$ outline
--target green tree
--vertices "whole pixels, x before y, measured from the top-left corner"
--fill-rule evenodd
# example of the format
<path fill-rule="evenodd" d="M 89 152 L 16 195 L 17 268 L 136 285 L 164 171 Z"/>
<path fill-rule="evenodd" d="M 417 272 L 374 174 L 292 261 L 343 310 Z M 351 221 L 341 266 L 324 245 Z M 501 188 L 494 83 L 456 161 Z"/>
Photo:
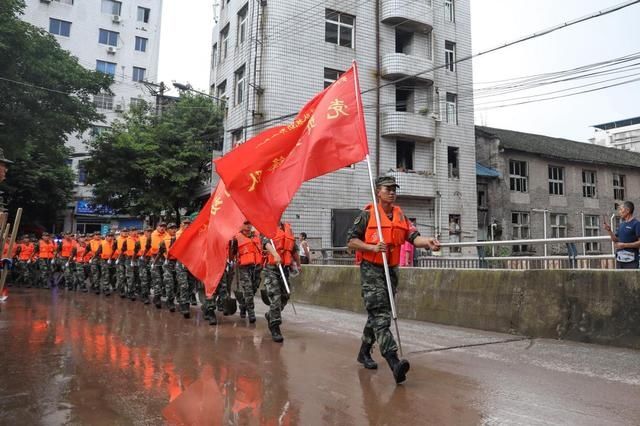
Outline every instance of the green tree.
<path fill-rule="evenodd" d="M 222 136 L 222 125 L 223 111 L 204 96 L 187 94 L 182 96 L 173 104 L 166 108 L 159 117 L 152 114 L 152 110 L 146 106 L 132 109 L 121 122 L 116 122 L 109 131 L 104 132 L 90 143 L 90 157 L 86 163 L 88 183 L 94 185 L 95 204 L 106 205 L 122 214 L 140 215 L 144 214 L 157 215 L 163 210 L 171 211 L 178 221 L 180 209 L 194 207 L 195 196 L 210 173 L 211 151 Z"/>
<path fill-rule="evenodd" d="M 108 90 L 112 81 L 111 77 L 82 67 L 74 57 L 60 47 L 55 38 L 43 30 L 21 20 L 25 5 L 23 0 L 2 0 L 0 4 L 0 100 L 0 144 L 6 156 L 16 163 L 10 167 L 7 179 L 1 187 L 10 212 L 19 207 L 25 208 L 23 223 L 37 222 L 43 225 L 51 225 L 55 219 L 55 212 L 65 208 L 71 196 L 73 188 L 73 175 L 66 163 L 70 153 L 64 145 L 68 135 L 83 132 L 95 121 L 103 119 L 92 104 L 92 95 Z"/>

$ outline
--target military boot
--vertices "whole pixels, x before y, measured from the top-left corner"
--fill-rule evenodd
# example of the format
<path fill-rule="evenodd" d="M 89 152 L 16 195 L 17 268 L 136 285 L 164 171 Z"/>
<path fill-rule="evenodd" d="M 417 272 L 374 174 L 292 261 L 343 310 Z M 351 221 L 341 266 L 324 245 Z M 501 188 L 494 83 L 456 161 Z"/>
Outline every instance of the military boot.
<path fill-rule="evenodd" d="M 367 369 L 377 369 L 378 367 L 377 363 L 372 359 L 371 355 L 372 345 L 362 341 L 361 347 L 359 353 L 357 357 L 357 361 L 363 365 Z"/>
<path fill-rule="evenodd" d="M 180 305 L 180 312 L 184 315 L 182 316 L 186 319 L 190 318 L 190 307 L 188 303 L 183 303 L 181 304 Z"/>
<path fill-rule="evenodd" d="M 271 326 L 270 324 L 269 328 L 271 332 L 272 338 L 273 341 L 279 343 L 283 342 L 284 339 L 282 335 L 280 330 L 279 325 L 275 325 Z"/>
<path fill-rule="evenodd" d="M 395 380 L 397 384 L 403 383 L 406 379 L 406 373 L 410 370 L 410 365 L 408 361 L 404 359 L 399 359 L 396 351 L 391 351 L 384 354 L 384 356 L 388 363 L 392 371 Z"/>
<path fill-rule="evenodd" d="M 256 322 L 256 319 L 255 312 L 251 311 L 248 315 L 250 325 Z"/>
<path fill-rule="evenodd" d="M 154 294 L 153 301 L 153 302 L 157 309 L 162 309 L 162 305 L 161 298 L 160 296 L 155 296 Z"/>
<path fill-rule="evenodd" d="M 209 318 L 209 325 L 213 326 L 218 324 L 216 316 L 215 309 L 213 309 L 210 311 Z"/>
<path fill-rule="evenodd" d="M 244 319 L 245 317 L 246 319 L 247 314 L 246 309 L 244 307 L 240 307 L 240 318 Z"/>

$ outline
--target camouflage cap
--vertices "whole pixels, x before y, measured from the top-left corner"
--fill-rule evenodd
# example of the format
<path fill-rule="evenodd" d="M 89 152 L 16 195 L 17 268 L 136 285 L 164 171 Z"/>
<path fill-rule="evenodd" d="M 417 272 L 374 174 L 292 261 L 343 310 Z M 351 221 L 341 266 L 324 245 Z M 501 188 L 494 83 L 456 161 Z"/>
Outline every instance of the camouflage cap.
<path fill-rule="evenodd" d="M 169 223 L 167 226 L 168 229 L 176 229 L 177 227 L 178 226 L 174 223 Z"/>
<path fill-rule="evenodd" d="M 182 221 L 182 223 L 192 223 L 192 222 L 191 218 L 187 217 L 185 217 Z"/>
<path fill-rule="evenodd" d="M 376 187 L 383 186 L 392 186 L 399 187 L 394 176 L 379 176 L 375 181 L 375 185 Z"/>
<path fill-rule="evenodd" d="M 168 225 L 164 222 L 160 222 L 156 225 L 159 227 L 165 227 Z"/>

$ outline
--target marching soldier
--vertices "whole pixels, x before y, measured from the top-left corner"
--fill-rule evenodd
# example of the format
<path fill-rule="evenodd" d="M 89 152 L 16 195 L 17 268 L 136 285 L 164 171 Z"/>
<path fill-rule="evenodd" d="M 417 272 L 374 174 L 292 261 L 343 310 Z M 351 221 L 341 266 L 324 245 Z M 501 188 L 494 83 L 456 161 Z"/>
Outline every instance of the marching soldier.
<path fill-rule="evenodd" d="M 17 265 L 18 275 L 17 283 L 30 287 L 32 286 L 33 274 L 33 258 L 35 254 L 35 245 L 26 234 L 22 239 L 22 241 L 18 248 L 17 255 L 18 261 Z"/>
<path fill-rule="evenodd" d="M 114 254 L 116 250 L 116 244 L 113 233 L 108 233 L 105 238 L 101 243 L 97 253 L 100 259 L 100 266 L 101 272 L 100 276 L 101 282 L 101 291 L 106 296 L 110 296 L 112 289 L 112 266 Z"/>
<path fill-rule="evenodd" d="M 270 310 L 265 314 L 271 333 L 273 342 L 281 342 L 284 340 L 280 330 L 280 326 L 282 322 L 281 313 L 287 302 L 289 297 L 286 290 L 280 269 L 278 265 L 282 265 L 285 276 L 288 277 L 291 266 L 295 265 L 300 269 L 300 261 L 295 237 L 289 224 L 281 222 L 277 233 L 272 245 L 270 240 L 263 236 L 263 245 L 268 253 L 267 264 L 264 270 L 265 276 L 264 283 L 270 303 Z"/>
<path fill-rule="evenodd" d="M 179 309 L 185 318 L 190 318 L 190 308 L 191 296 L 194 292 L 193 284 L 194 282 L 193 278 L 186 267 L 179 261 L 176 261 L 176 270 L 175 275 L 179 290 L 178 297 Z M 176 240 L 179 239 L 183 232 L 187 229 L 191 222 L 191 220 L 187 218 L 182 221 L 180 229 L 176 233 Z"/>
<path fill-rule="evenodd" d="M 166 223 L 159 222 L 156 229 L 151 235 L 151 242 L 148 254 L 151 260 L 150 271 L 151 283 L 153 290 L 153 302 L 158 309 L 162 308 L 161 298 L 162 292 L 162 276 L 163 274 L 162 267 L 159 263 L 160 252 L 160 246 L 167 236 L 166 229 Z"/>
<path fill-rule="evenodd" d="M 136 271 L 137 263 L 137 256 L 136 256 L 138 244 L 138 233 L 136 229 L 130 229 L 126 240 L 123 247 L 124 252 L 125 272 L 125 295 L 135 302 L 137 292 L 138 294 L 140 289 L 137 289 Z"/>
<path fill-rule="evenodd" d="M 174 223 L 170 223 L 167 227 L 166 235 L 160 247 L 160 253 L 164 256 L 165 260 L 163 266 L 163 284 L 165 289 L 166 299 L 166 304 L 171 312 L 175 312 L 176 308 L 175 298 L 176 294 L 176 280 L 175 276 L 176 270 L 176 260 L 174 256 L 169 255 L 169 251 L 174 242 L 177 229 L 177 225 Z"/>
<path fill-rule="evenodd" d="M 116 238 L 116 249 L 113 255 L 116 281 L 115 282 L 115 290 L 119 293 L 121 298 L 125 298 L 126 296 L 125 286 L 126 272 L 126 266 L 124 260 L 124 246 L 128 236 L 128 229 L 124 227 Z"/>
<path fill-rule="evenodd" d="M 362 255 L 360 267 L 362 291 L 365 307 L 368 313 L 368 319 L 363 331 L 361 348 L 356 359 L 368 369 L 377 369 L 377 364 L 371 357 L 372 346 L 377 340 L 382 356 L 387 360 L 397 384 L 405 381 L 410 365 L 407 360 L 399 359 L 397 355 L 398 348 L 390 330 L 391 320 L 391 308 L 385 276 L 382 253 L 386 251 L 390 272 L 392 288 L 395 294 L 398 278 L 398 267 L 400 260 L 400 247 L 407 241 L 419 248 L 429 248 L 434 251 L 440 250 L 440 244 L 436 239 L 423 237 L 416 231 L 410 232 L 410 224 L 400 208 L 395 205 L 397 184 L 395 178 L 390 176 L 383 176 L 376 179 L 376 193 L 379 204 L 375 207 L 371 205 L 367 206 L 356 219 L 348 234 L 348 247 L 359 251 Z M 379 208 L 383 242 L 379 240 L 374 208 Z"/>
<path fill-rule="evenodd" d="M 72 290 L 74 286 L 73 267 L 74 269 L 72 254 L 76 244 L 70 232 L 66 232 L 63 239 L 58 246 L 57 256 L 60 262 L 62 268 L 65 284 L 67 290 Z"/>
<path fill-rule="evenodd" d="M 79 236 L 77 239 L 77 243 L 73 250 L 72 255 L 75 264 L 74 283 L 75 289 L 79 289 L 85 292 L 89 292 L 86 283 L 88 271 L 86 269 L 91 256 L 91 253 L 87 244 L 84 236 Z"/>
<path fill-rule="evenodd" d="M 37 244 L 35 249 L 38 257 L 38 270 L 36 282 L 38 287 L 45 288 L 49 288 L 49 281 L 51 277 L 53 260 L 55 255 L 55 244 L 51 239 L 50 235 L 46 232 L 42 234 L 42 238 Z"/>
<path fill-rule="evenodd" d="M 152 228 L 146 227 L 140 236 L 136 246 L 138 261 L 138 267 L 140 283 L 140 296 L 145 305 L 150 303 L 150 284 L 151 280 L 150 273 L 149 254 L 151 246 L 151 242 Z"/>
<path fill-rule="evenodd" d="M 102 244 L 102 240 L 100 232 L 94 232 L 92 237 L 88 244 L 89 252 L 90 250 L 91 256 L 89 261 L 90 267 L 90 281 L 92 290 L 97 294 L 100 294 L 100 280 L 101 276 L 100 259 L 98 252 Z"/>
<path fill-rule="evenodd" d="M 260 283 L 260 273 L 263 260 L 262 249 L 262 241 L 260 235 L 252 229 L 250 221 L 245 221 L 240 232 L 236 235 L 237 247 L 237 259 L 238 267 L 237 272 L 242 294 L 244 298 L 244 305 L 246 309 L 250 323 L 256 323 L 254 300 L 254 294 Z"/>

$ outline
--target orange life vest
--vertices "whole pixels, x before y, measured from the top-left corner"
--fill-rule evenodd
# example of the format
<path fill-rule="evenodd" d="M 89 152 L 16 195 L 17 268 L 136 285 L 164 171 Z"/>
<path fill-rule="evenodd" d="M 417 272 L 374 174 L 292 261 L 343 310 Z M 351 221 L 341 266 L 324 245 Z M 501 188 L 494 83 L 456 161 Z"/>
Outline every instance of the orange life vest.
<path fill-rule="evenodd" d="M 26 261 L 30 259 L 35 249 L 35 245 L 32 243 L 24 243 L 22 244 L 21 245 L 21 249 L 19 254 L 18 259 L 22 261 Z"/>
<path fill-rule="evenodd" d="M 175 236 L 172 237 L 169 233 L 166 233 L 167 237 L 166 236 L 164 240 L 165 248 L 165 256 L 170 260 L 176 260 L 175 256 L 170 256 L 168 253 L 171 247 L 176 240 Z"/>
<path fill-rule="evenodd" d="M 118 236 L 116 239 L 116 250 L 113 256 L 115 258 L 119 257 L 123 252 L 123 247 L 126 240 L 127 242 L 127 238 L 122 236 Z"/>
<path fill-rule="evenodd" d="M 183 228 L 182 227 L 180 228 L 176 231 L 176 235 L 175 236 L 177 240 L 182 234 L 186 228 L 187 227 Z"/>
<path fill-rule="evenodd" d="M 135 248 L 137 240 L 137 238 L 132 236 L 129 236 L 126 240 L 126 247 L 125 256 L 130 257 L 136 256 L 135 255 Z"/>
<path fill-rule="evenodd" d="M 113 246 L 113 241 L 109 241 L 105 240 L 101 242 L 101 258 L 105 260 L 111 259 L 114 253 Z"/>
<path fill-rule="evenodd" d="M 72 240 L 63 239 L 61 243 L 60 257 L 69 258 L 71 255 L 75 242 Z"/>
<path fill-rule="evenodd" d="M 278 229 L 276 236 L 273 240 L 274 247 L 282 260 L 282 265 L 290 265 L 293 260 L 293 252 L 295 245 L 295 237 L 289 224 L 285 223 L 284 226 L 284 230 L 281 228 Z M 268 259 L 268 265 L 276 265 L 275 259 L 269 252 Z"/>
<path fill-rule="evenodd" d="M 87 248 L 86 244 L 78 244 L 76 247 L 75 259 L 76 263 L 84 263 L 87 261 L 86 256 L 87 252 Z"/>
<path fill-rule="evenodd" d="M 380 214 L 383 239 L 387 246 L 387 256 L 389 266 L 394 267 L 399 265 L 400 261 L 400 247 L 406 240 L 409 234 L 409 226 L 408 221 L 401 209 L 397 206 L 393 206 L 393 218 L 390 220 L 384 211 L 378 206 Z M 375 213 L 372 208 L 371 204 L 364 208 L 369 211 L 370 216 L 365 233 L 365 243 L 370 244 L 378 244 L 379 242 Z M 383 265 L 383 260 L 382 253 L 372 252 L 362 252 L 362 259 L 373 264 L 379 265 Z"/>
<path fill-rule="evenodd" d="M 14 243 L 12 248 L 12 252 L 10 256 L 9 255 L 9 242 L 5 243 L 2 256 L 5 258 L 11 258 L 15 257 L 15 256 L 17 249 L 18 244 Z"/>
<path fill-rule="evenodd" d="M 236 237 L 238 244 L 238 261 L 241 266 L 256 265 L 262 264 L 263 260 L 260 235 L 254 232 L 252 237 L 247 237 L 241 232 L 236 235 Z"/>
<path fill-rule="evenodd" d="M 40 240 L 39 244 L 39 248 L 38 257 L 42 259 L 52 259 L 54 256 L 55 247 L 55 243 L 52 241 L 48 241 Z"/>
<path fill-rule="evenodd" d="M 100 239 L 91 239 L 89 243 L 90 248 L 93 253 L 97 252 L 102 243 L 102 240 Z"/>
<path fill-rule="evenodd" d="M 139 237 L 138 241 L 140 245 L 140 248 L 137 254 L 140 257 L 145 256 L 147 249 L 147 243 L 148 239 L 146 235 L 143 235 Z"/>
<path fill-rule="evenodd" d="M 158 254 L 161 242 L 165 240 L 168 234 L 168 233 L 164 232 L 166 233 L 161 234 L 156 230 L 152 232 L 151 237 L 151 246 L 147 254 L 149 256 L 154 256 Z"/>

